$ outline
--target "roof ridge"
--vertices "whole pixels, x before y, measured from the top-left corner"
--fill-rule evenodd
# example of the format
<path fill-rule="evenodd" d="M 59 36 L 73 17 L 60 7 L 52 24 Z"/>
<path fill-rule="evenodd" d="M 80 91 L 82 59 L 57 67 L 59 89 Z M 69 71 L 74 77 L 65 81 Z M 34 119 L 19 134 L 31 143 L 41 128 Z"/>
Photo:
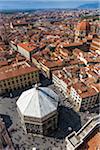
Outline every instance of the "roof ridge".
<path fill-rule="evenodd" d="M 38 101 L 38 110 L 40 111 L 38 111 L 41 116 L 41 112 L 39 108 L 39 91 L 35 88 L 32 89 L 36 91 L 34 92 L 37 93 Z M 30 104 L 34 96 L 33 94 L 35 93 L 33 93 L 29 102 L 23 113 L 25 113 L 25 112 Z M 31 93 L 30 92 L 30 94 L 31 94 Z M 34 106 L 33 107 L 34 109 Z"/>
<path fill-rule="evenodd" d="M 53 100 L 57 101 L 56 100 L 55 98 L 54 98 L 43 90 L 44 89 L 38 89 L 45 94 L 47 96 Z"/>
<path fill-rule="evenodd" d="M 26 95 L 24 95 L 24 96 L 22 95 L 20 98 L 22 97 L 24 99 L 24 97 L 26 97 Z M 23 112 L 23 115 L 27 107 L 27 106 L 25 108 Z M 26 91 L 24 91 L 23 93 L 26 93 Z M 29 94 L 29 93 L 27 95 Z M 31 93 L 30 93 L 31 94 Z M 23 97 L 22 96 L 23 96 Z"/>
<path fill-rule="evenodd" d="M 40 95 L 39 94 L 39 86 L 37 90 L 36 88 L 38 95 L 37 93 L 38 97 L 38 98 L 39 110 L 38 108 L 40 115 L 41 117 L 42 115 L 41 111 L 42 113 L 41 108 L 40 100 L 39 96 L 42 96 Z"/>
<path fill-rule="evenodd" d="M 25 113 L 25 112 L 29 105 L 33 96 L 33 94 L 32 96 L 30 92 L 31 98 L 29 101 L 29 102 L 26 107 L 23 113 Z"/>
<path fill-rule="evenodd" d="M 41 105 L 40 100 L 41 99 L 42 99 L 49 105 L 46 106 L 48 107 L 49 109 L 51 104 L 53 108 L 54 106 L 55 108 L 57 107 L 53 104 L 55 103 L 53 103 L 49 100 L 48 99 L 47 97 L 45 100 L 44 99 L 45 98 L 42 98 L 41 93 L 40 95 L 37 95 L 41 97 L 41 98 L 39 98 L 39 105 Z M 42 106 L 41 108 L 40 106 L 40 113 L 42 117 L 42 111 L 43 111 L 45 110 L 41 110 Z M 43 94 L 47 93 L 42 91 L 44 90 L 41 90 L 39 91 L 44 93 Z M 45 96 L 48 97 L 48 95 Z M 50 102 L 50 106 L 49 104 Z M 51 97 L 50 98 L 51 100 Z"/>
<path fill-rule="evenodd" d="M 25 92 L 24 94 L 21 98 L 21 100 L 18 105 L 19 107 L 20 109 L 21 107 L 22 114 L 25 116 L 29 115 L 30 116 L 34 116 L 34 117 L 36 116 L 40 118 L 43 117 L 53 111 L 57 109 L 58 99 L 57 94 L 51 90 L 49 92 L 49 88 L 44 89 L 39 87 L 38 89 L 34 88 L 30 89 L 31 90 L 27 92 L 29 93 Z M 54 99 L 53 97 L 54 94 Z M 28 101 L 27 99 L 28 97 Z"/>

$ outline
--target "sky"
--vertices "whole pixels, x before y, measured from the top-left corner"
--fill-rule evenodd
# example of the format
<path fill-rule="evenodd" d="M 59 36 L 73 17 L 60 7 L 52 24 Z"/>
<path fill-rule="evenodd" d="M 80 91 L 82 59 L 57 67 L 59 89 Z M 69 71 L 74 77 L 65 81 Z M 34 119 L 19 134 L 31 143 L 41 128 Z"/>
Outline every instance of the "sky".
<path fill-rule="evenodd" d="M 100 1 L 98 0 L 0 0 L 0 2 L 3 1 L 2 2 L 6 1 L 4 2 L 8 1 L 9 3 L 10 1 L 14 2 L 18 1 L 22 1 L 26 2 L 24 1 L 33 2 L 37 2 L 37 1 L 41 2 L 39 1 L 44 2 L 49 2 L 47 1 L 51 2 L 55 2 L 53 1 L 59 2 L 63 2 L 61 1 L 65 2 L 72 1 L 78 2 L 77 1 L 83 2 L 81 1 L 85 2 L 83 1 L 87 2 L 91 1 L 90 2 L 96 1 Z"/>
<path fill-rule="evenodd" d="M 47 8 L 76 8 L 82 4 L 97 2 L 99 0 L 0 0 L 0 10 L 4 10 L 19 9 L 32 9 Z"/>

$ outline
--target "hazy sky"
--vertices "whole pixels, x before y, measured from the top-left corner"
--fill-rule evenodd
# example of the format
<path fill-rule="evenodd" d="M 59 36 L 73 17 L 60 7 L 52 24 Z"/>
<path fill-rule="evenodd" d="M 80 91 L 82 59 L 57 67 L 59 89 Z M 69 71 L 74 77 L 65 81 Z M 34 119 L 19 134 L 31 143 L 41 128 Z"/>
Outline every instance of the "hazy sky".
<path fill-rule="evenodd" d="M 98 0 L 0 0 L 0 10 L 11 9 L 32 9 L 47 8 L 76 8 L 81 5 L 84 4 L 89 3 L 98 2 Z"/>
<path fill-rule="evenodd" d="M 85 2 L 83 1 L 87 2 L 100 1 L 98 0 L 0 0 L 0 2 L 3 1 L 1 2 L 8 1 L 13 1 L 11 2 L 18 1 L 26 1 L 30 2 L 28 1 L 35 2 L 39 1 L 43 2 L 47 2 L 50 1 L 48 2 L 52 1 L 53 3 L 53 1 L 60 2 L 58 1 L 63 2 L 61 1 L 65 2 L 69 1 L 73 1 L 78 2 L 76 1 Z"/>

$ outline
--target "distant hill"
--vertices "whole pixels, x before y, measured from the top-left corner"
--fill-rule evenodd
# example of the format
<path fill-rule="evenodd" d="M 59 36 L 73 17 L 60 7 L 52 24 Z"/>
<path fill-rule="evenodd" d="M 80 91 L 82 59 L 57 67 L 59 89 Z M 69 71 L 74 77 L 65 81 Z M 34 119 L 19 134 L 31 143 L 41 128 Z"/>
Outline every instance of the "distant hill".
<path fill-rule="evenodd" d="M 100 5 L 99 2 L 95 2 L 95 3 L 84 4 L 79 6 L 78 9 L 95 9 L 99 8 Z"/>

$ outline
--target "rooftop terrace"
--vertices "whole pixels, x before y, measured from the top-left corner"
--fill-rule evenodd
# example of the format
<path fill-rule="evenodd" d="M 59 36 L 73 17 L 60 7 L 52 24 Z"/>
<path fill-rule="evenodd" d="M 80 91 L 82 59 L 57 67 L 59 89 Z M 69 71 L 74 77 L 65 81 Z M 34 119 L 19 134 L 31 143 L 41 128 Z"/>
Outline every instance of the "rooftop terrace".
<path fill-rule="evenodd" d="M 89 120 L 77 133 L 75 131 L 73 132 L 67 137 L 66 138 L 71 144 L 73 148 L 74 149 L 78 148 L 86 139 L 95 128 L 99 125 L 100 127 L 100 115 L 99 115 L 97 116 L 96 116 Z"/>

